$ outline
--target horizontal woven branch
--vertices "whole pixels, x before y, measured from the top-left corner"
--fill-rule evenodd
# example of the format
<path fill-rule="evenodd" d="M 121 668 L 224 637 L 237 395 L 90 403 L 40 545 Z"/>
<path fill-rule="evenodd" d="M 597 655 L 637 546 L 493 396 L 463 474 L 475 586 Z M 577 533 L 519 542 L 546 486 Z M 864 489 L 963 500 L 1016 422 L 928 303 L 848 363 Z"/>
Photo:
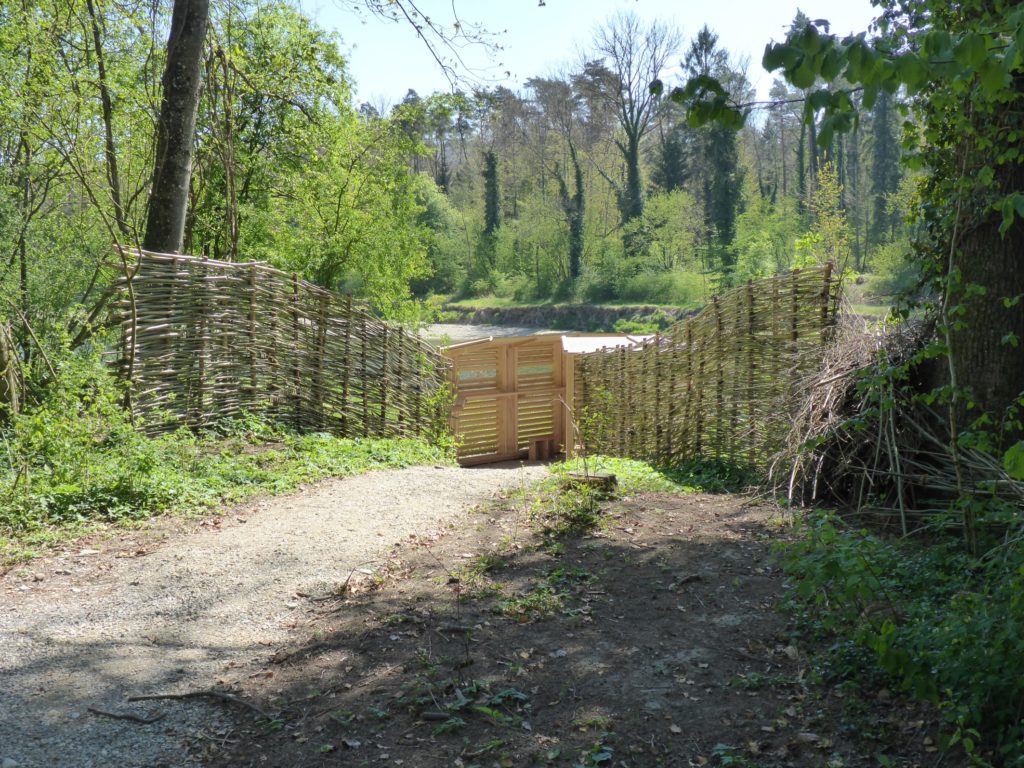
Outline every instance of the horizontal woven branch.
<path fill-rule="evenodd" d="M 343 436 L 410 436 L 423 434 L 448 417 L 439 411 L 438 391 L 445 387 L 447 362 L 417 335 L 376 318 L 366 306 L 261 263 L 229 263 L 184 256 L 134 252 L 132 269 L 121 277 L 114 312 L 123 332 L 119 371 L 131 384 L 134 410 L 146 432 L 166 431 L 182 426 L 195 428 L 247 413 L 272 417 L 297 427 L 331 432 Z"/>
<path fill-rule="evenodd" d="M 580 356 L 575 414 L 583 446 L 589 452 L 643 459 L 659 465 L 672 465 L 703 456 L 761 470 L 780 447 L 790 427 L 788 406 L 794 389 L 820 362 L 834 325 L 839 295 L 839 281 L 835 279 L 830 265 L 749 283 L 713 300 L 700 314 L 680 322 L 641 345 L 600 351 Z"/>

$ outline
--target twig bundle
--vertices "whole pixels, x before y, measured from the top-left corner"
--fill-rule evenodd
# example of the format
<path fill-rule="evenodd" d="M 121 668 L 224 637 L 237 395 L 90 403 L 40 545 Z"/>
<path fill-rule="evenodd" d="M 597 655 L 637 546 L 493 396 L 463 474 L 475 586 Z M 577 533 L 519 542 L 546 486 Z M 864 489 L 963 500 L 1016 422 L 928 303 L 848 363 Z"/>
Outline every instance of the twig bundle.
<path fill-rule="evenodd" d="M 933 406 L 914 396 L 915 388 L 895 378 L 891 373 L 902 368 L 930 337 L 922 324 L 909 323 L 872 330 L 848 317 L 839 327 L 836 343 L 829 348 L 820 370 L 802 382 L 796 392 L 797 408 L 793 429 L 773 462 L 773 483 L 794 503 L 805 504 L 823 500 L 894 525 L 906 535 L 940 515 L 948 523 L 960 525 L 973 515 L 971 501 L 1004 503 L 1007 509 L 1024 509 L 1024 484 L 1009 477 L 996 457 L 975 447 L 954 444 L 949 435 L 947 419 Z"/>

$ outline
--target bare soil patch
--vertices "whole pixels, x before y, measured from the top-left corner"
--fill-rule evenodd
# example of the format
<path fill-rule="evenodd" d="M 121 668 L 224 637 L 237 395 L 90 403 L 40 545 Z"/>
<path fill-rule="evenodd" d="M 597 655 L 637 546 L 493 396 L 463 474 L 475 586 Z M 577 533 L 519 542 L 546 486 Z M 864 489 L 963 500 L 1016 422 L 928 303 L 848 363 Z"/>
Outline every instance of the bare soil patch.
<path fill-rule="evenodd" d="M 793 635 L 786 617 L 777 610 L 784 582 L 771 557 L 771 544 L 788 533 L 777 508 L 734 496 L 650 494 L 604 504 L 602 525 L 586 533 L 556 537 L 532 524 L 528 500 L 516 497 L 481 507 L 452 532 L 409 536 L 391 551 L 385 577 L 357 573 L 340 594 L 303 602 L 297 631 L 306 641 L 280 646 L 263 663 L 223 681 L 233 691 L 275 714 L 271 723 L 235 707 L 231 731 L 206 743 L 205 759 L 216 766 L 405 766 L 409 767 L 608 766 L 930 766 L 941 762 L 927 712 L 884 690 L 854 695 L 848 688 L 814 681 L 807 654 L 811 644 Z"/>

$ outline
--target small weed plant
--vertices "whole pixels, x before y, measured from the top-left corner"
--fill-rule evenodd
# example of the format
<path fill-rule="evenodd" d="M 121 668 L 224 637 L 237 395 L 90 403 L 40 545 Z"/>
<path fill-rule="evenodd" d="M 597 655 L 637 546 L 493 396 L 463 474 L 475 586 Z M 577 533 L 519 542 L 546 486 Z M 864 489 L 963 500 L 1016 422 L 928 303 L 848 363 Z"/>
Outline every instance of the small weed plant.
<path fill-rule="evenodd" d="M 535 501 L 529 513 L 529 519 L 536 524 L 548 535 L 557 537 L 583 534 L 600 526 L 602 522 L 599 493 L 589 486 L 568 486 L 553 493 L 540 495 Z"/>

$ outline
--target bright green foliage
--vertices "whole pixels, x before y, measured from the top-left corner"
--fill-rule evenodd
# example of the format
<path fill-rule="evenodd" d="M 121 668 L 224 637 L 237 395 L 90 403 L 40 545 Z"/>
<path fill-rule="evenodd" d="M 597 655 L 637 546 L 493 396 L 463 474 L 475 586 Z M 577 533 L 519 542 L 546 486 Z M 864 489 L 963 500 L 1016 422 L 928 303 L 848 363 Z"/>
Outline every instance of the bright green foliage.
<path fill-rule="evenodd" d="M 417 202 L 417 184 L 407 171 L 399 133 L 385 123 L 367 126 L 350 116 L 343 132 L 337 122 L 326 129 L 316 143 L 317 149 L 304 165 L 303 172 L 280 181 L 278 205 L 267 214 L 266 240 L 252 251 L 265 254 L 276 264 L 304 275 L 323 287 L 348 290 L 371 299 L 378 308 L 393 316 L 398 308 L 395 302 L 407 296 L 409 282 L 425 273 L 427 252 L 416 220 L 422 210 Z"/>
<path fill-rule="evenodd" d="M 605 55 L 559 77 L 532 77 L 520 95 L 501 89 L 464 98 L 472 117 L 460 123 L 450 111 L 441 136 L 424 116 L 414 130 L 432 150 L 431 169 L 444 165 L 445 188 L 457 221 L 455 228 L 442 228 L 448 249 L 431 260 L 442 279 L 420 281 L 417 292 L 457 285 L 458 298 L 489 295 L 512 301 L 556 300 L 666 302 L 687 306 L 704 304 L 712 294 L 743 280 L 768 275 L 793 267 L 797 238 L 804 238 L 810 258 L 821 259 L 816 200 L 824 167 L 834 168 L 831 215 L 845 217 L 847 232 L 842 250 L 854 269 L 869 268 L 879 249 L 904 240 L 903 211 L 890 187 L 903 178 L 898 158 L 880 154 L 894 148 L 892 141 L 875 151 L 883 121 L 893 139 L 899 99 L 892 97 L 887 119 L 873 118 L 863 131 L 817 139 L 825 117 L 823 96 L 815 96 L 814 124 L 805 124 L 802 99 L 815 88 L 794 89 L 778 81 L 772 93 L 778 100 L 760 125 L 744 124 L 751 86 L 709 29 L 702 29 L 686 47 L 686 65 L 677 75 L 690 80 L 677 90 L 654 84 L 655 108 L 645 127 L 622 123 L 621 109 L 640 108 L 640 101 L 621 102 L 613 52 L 648 44 L 647 31 L 619 20 L 607 26 L 598 46 Z M 502 225 L 497 238 L 482 238 L 487 226 L 484 183 L 487 159 L 493 155 L 497 166 Z M 455 153 L 450 144 L 458 123 L 465 149 Z M 793 25 L 803 30 L 811 21 L 800 15 Z M 620 23 L 614 42 L 606 37 Z M 873 234 L 884 227 L 886 238 Z"/>
<path fill-rule="evenodd" d="M 168 511 L 196 511 L 257 494 L 289 491 L 301 483 L 329 476 L 347 475 L 380 467 L 396 467 L 449 461 L 445 450 L 412 440 L 377 440 L 341 439 L 322 434 L 302 435 L 251 419 L 223 424 L 217 432 L 198 436 L 183 432 L 154 439 L 143 437 L 129 421 L 122 404 L 124 394 L 98 360 L 69 355 L 61 359 L 58 379 L 50 383 L 38 404 L 19 415 L 0 434 L 0 562 L 29 555 L 38 544 L 78 532 L 100 522 L 125 522 Z"/>
<path fill-rule="evenodd" d="M 845 213 L 841 206 L 841 192 L 834 166 L 827 162 L 818 175 L 818 187 L 811 196 L 810 209 L 814 222 L 804 237 L 797 241 L 795 267 L 802 267 L 831 263 L 843 273 L 851 262 L 850 233 Z"/>
<path fill-rule="evenodd" d="M 1004 455 L 1003 462 L 1006 472 L 1013 478 L 1017 480 L 1024 480 L 1024 441 L 1020 441 L 1009 448 Z"/>
<path fill-rule="evenodd" d="M 618 492 L 625 495 L 638 493 L 731 492 L 748 488 L 756 482 L 756 478 L 743 468 L 709 460 L 668 468 L 654 467 L 644 462 L 631 459 L 601 456 L 583 458 L 552 465 L 551 473 L 559 479 L 571 472 L 604 472 L 614 474 L 618 482 Z"/>
<path fill-rule="evenodd" d="M 185 241 L 187 251 L 227 260 L 266 260 L 327 286 L 355 290 L 386 314 L 402 315 L 411 279 L 425 273 L 428 235 L 419 221 L 418 177 L 410 164 L 424 149 L 390 120 L 361 115 L 353 109 L 338 41 L 284 1 L 214 3 L 205 59 Z M 5 4 L 0 11 L 0 238 L 5 267 L 0 273 L 0 288 L 5 298 L 14 298 L 42 337 L 71 323 L 78 303 L 90 305 L 112 277 L 100 264 L 112 259 L 111 242 L 136 245 L 144 222 L 152 168 L 153 134 L 169 5 L 76 1 Z M 11 315 L 11 305 L 0 305 L 0 313 Z"/>
<path fill-rule="evenodd" d="M 735 278 L 739 281 L 762 279 L 792 269 L 801 222 L 795 198 L 785 197 L 773 204 L 769 198 L 757 197 L 737 219 L 737 234 L 734 246 L 736 253 Z"/>
<path fill-rule="evenodd" d="M 933 306 L 949 368 L 942 384 L 947 386 L 953 435 L 957 438 L 969 422 L 981 418 L 1010 421 L 1008 433 L 1020 434 L 1021 426 L 1010 417 L 1024 377 L 1024 357 L 1011 343 L 1024 334 L 1024 314 L 1000 307 L 1000 300 L 1024 292 L 1024 273 L 1018 256 L 1024 239 L 1024 194 L 1021 189 L 1024 161 L 1019 148 L 1023 130 L 1020 81 L 1024 74 L 1024 6 L 1015 2 L 948 2 L 944 0 L 919 0 L 909 3 L 883 2 L 878 37 L 870 40 L 865 33 L 840 39 L 812 23 L 792 30 L 785 43 L 767 46 L 763 63 L 769 70 L 780 69 L 795 86 L 809 89 L 805 114 L 809 125 L 819 111 L 818 143 L 827 147 L 835 136 L 857 127 L 861 109 L 873 109 L 882 94 L 906 93 L 910 97 L 916 129 L 903 132 L 908 165 L 923 172 L 919 218 L 924 225 L 919 244 L 922 267 L 933 280 L 934 293 L 943 298 Z M 859 103 L 847 82 L 860 89 Z"/>
<path fill-rule="evenodd" d="M 865 678 L 880 671 L 912 694 L 939 704 L 947 724 L 947 740 L 961 743 L 968 752 L 1005 766 L 1024 766 L 1024 732 L 1020 717 L 1024 694 L 1019 682 L 1024 676 L 1024 555 L 1014 547 L 981 559 L 965 554 L 956 542 L 920 547 L 898 545 L 864 531 L 849 530 L 828 515 L 815 515 L 804 526 L 801 537 L 784 551 L 784 567 L 793 580 L 788 597 L 789 607 L 797 614 L 804 629 L 830 639 L 848 637 L 866 653 L 850 653 L 845 645 L 837 642 L 821 663 L 841 678 Z"/>

